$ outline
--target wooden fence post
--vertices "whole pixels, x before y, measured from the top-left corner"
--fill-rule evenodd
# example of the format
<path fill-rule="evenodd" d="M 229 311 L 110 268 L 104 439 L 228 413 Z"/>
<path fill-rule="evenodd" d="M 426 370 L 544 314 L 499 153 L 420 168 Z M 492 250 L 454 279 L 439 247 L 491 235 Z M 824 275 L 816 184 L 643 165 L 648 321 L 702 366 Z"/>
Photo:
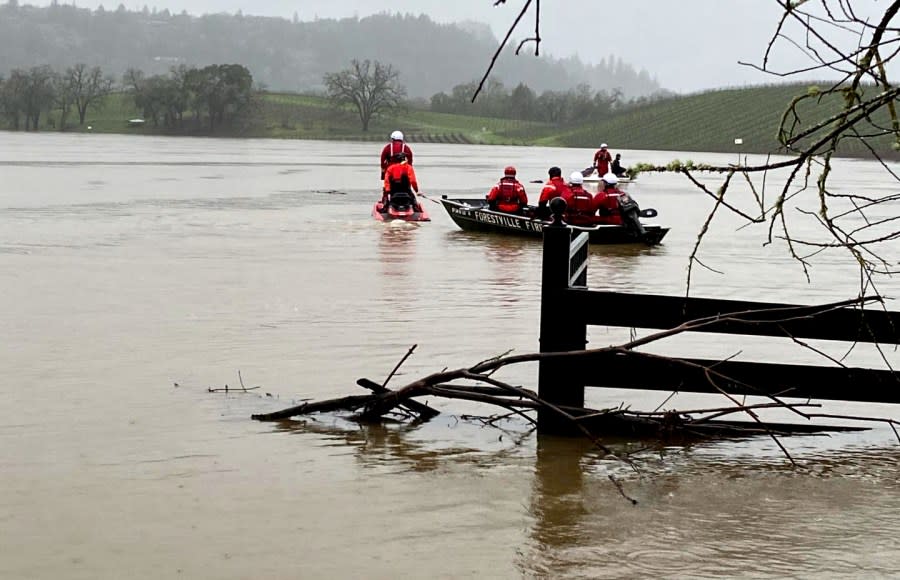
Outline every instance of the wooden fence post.
<path fill-rule="evenodd" d="M 579 313 L 569 311 L 567 294 L 573 280 L 572 256 L 573 252 L 572 231 L 561 219 L 566 204 L 561 198 L 552 200 L 551 207 L 554 213 L 554 223 L 543 227 L 542 281 L 540 325 L 540 353 L 585 350 L 587 324 Z M 539 365 L 538 394 L 544 400 L 555 405 L 584 407 L 584 381 L 576 378 L 574 373 L 568 372 L 565 361 L 541 361 Z M 538 432 L 543 433 L 567 433 L 572 431 L 571 423 L 552 412 L 540 408 L 538 412 Z M 580 240 L 579 258 L 584 261 L 576 264 L 575 278 L 580 285 L 586 281 L 587 238 Z"/>

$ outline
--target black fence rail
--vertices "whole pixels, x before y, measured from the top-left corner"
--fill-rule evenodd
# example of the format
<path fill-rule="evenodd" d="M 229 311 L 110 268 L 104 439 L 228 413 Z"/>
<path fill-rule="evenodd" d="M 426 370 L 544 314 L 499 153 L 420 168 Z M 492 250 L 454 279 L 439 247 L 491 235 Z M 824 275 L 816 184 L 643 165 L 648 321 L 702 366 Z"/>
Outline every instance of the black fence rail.
<path fill-rule="evenodd" d="M 541 353 L 585 350 L 588 325 L 595 325 L 666 330 L 705 318 L 707 322 L 694 330 L 714 333 L 872 343 L 891 345 L 900 344 L 900 313 L 852 304 L 829 307 L 609 292 L 586 288 L 588 252 L 585 233 L 573 238 L 573 231 L 558 220 L 556 225 L 544 227 L 540 338 Z M 598 353 L 573 359 L 543 359 L 539 366 L 539 397 L 557 405 L 584 407 L 584 387 L 597 387 L 787 397 L 900 404 L 900 372 L 840 366 L 821 366 L 644 356 L 628 351 Z M 562 429 L 556 418 L 546 413 L 538 418 L 539 429 L 547 433 Z"/>

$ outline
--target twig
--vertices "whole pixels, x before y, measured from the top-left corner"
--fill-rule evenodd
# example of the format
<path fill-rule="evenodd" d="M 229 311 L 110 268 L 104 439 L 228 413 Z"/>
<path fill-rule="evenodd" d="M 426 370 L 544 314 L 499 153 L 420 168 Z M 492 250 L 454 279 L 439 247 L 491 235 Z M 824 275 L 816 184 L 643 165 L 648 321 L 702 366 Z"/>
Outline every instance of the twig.
<path fill-rule="evenodd" d="M 417 344 L 413 344 L 405 355 L 401 359 L 389 374 L 381 386 L 386 387 L 388 383 L 402 365 L 411 355 L 417 347 Z"/>
<path fill-rule="evenodd" d="M 488 67 L 478 85 L 471 99 L 473 103 L 482 89 L 504 47 L 505 47 L 510 37 L 527 11 L 533 0 L 526 0 L 524 6 L 515 20 L 508 30 L 504 38 L 498 47 L 493 56 Z M 495 3 L 495 7 L 499 4 Z"/>
<path fill-rule="evenodd" d="M 608 476 L 609 479 L 614 485 L 618 490 L 622 497 L 629 501 L 633 505 L 637 505 L 638 501 L 628 496 L 625 492 L 620 482 L 610 473 Z"/>

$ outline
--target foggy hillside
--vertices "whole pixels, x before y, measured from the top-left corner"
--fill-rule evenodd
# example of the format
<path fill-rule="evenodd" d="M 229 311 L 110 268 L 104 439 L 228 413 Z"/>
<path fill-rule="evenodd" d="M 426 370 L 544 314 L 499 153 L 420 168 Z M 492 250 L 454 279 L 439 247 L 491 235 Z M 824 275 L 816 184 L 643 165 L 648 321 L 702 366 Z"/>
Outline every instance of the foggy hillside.
<path fill-rule="evenodd" d="M 279 18 L 221 14 L 198 16 L 148 10 L 128 11 L 121 5 L 115 10 L 92 10 L 57 4 L 47 7 L 21 6 L 14 1 L 0 5 L 0 75 L 6 75 L 10 70 L 48 64 L 58 71 L 77 63 L 100 66 L 104 72 L 119 78 L 130 67 L 152 74 L 164 73 L 175 65 L 204 66 L 210 64 L 237 63 L 247 66 L 256 82 L 274 90 L 309 91 L 321 88 L 323 74 L 345 68 L 352 59 L 372 59 L 395 65 L 411 97 L 427 97 L 482 76 L 498 43 L 489 26 L 480 23 L 438 24 L 427 17 L 384 13 L 364 18 L 326 19 L 309 22 Z M 661 89 L 646 71 L 637 71 L 619 59 L 608 57 L 593 67 L 575 59 L 536 58 L 526 50 L 517 57 L 510 51 L 499 60 L 494 77 L 510 87 L 522 82 L 539 91 L 568 89 L 585 82 L 597 90 L 619 89 L 626 98 L 648 95 Z"/>

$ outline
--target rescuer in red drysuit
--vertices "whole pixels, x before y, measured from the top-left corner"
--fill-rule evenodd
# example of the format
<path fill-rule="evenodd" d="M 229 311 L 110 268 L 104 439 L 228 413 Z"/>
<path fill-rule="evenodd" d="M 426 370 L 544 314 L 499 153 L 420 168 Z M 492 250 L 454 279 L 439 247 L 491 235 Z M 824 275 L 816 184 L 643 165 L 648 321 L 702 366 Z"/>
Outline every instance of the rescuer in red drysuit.
<path fill-rule="evenodd" d="M 512 166 L 507 166 L 504 171 L 504 175 L 501 179 L 490 191 L 486 197 L 490 209 L 496 210 L 509 213 L 520 213 L 523 207 L 527 206 L 527 195 L 523 185 L 516 178 L 516 168 Z"/>
<path fill-rule="evenodd" d="M 583 188 L 583 175 L 579 170 L 571 174 L 568 182 L 569 190 L 568 195 L 564 194 L 563 198 L 566 202 L 565 221 L 571 225 L 590 226 L 597 223 L 596 214 L 595 196 Z"/>
<path fill-rule="evenodd" d="M 558 197 L 565 197 L 569 192 L 569 188 L 561 176 L 561 168 L 554 166 L 548 170 L 549 178 L 541 192 L 536 213 L 536 217 L 543 219 L 547 219 L 551 216 L 548 204 L 551 199 Z"/>
<path fill-rule="evenodd" d="M 393 164 L 393 159 L 395 155 L 402 153 L 406 156 L 406 160 L 409 165 L 413 165 L 413 154 L 411 149 L 404 141 L 404 134 L 400 131 L 394 131 L 391 135 L 391 141 L 384 146 L 381 155 L 381 178 L 384 180 L 385 172 L 389 166 Z"/>
<path fill-rule="evenodd" d="M 619 207 L 618 197 L 625 193 L 617 188 L 618 179 L 613 173 L 608 173 L 602 176 L 601 186 L 598 192 L 594 197 L 594 205 L 598 214 L 597 220 L 599 223 L 621 225 L 623 222 L 621 213 Z"/>
<path fill-rule="evenodd" d="M 416 211 L 422 211 L 414 193 L 418 193 L 418 185 L 414 169 L 405 159 L 405 154 L 399 153 L 392 158 L 392 163 L 387 168 L 384 175 L 383 192 L 382 204 L 387 207 L 391 194 L 398 193 L 408 193 L 412 198 Z"/>
<path fill-rule="evenodd" d="M 599 176 L 603 176 L 609 173 L 609 169 L 612 158 L 610 153 L 607 148 L 607 143 L 602 143 L 600 149 L 595 152 L 593 163 L 594 168 L 596 169 Z"/>

